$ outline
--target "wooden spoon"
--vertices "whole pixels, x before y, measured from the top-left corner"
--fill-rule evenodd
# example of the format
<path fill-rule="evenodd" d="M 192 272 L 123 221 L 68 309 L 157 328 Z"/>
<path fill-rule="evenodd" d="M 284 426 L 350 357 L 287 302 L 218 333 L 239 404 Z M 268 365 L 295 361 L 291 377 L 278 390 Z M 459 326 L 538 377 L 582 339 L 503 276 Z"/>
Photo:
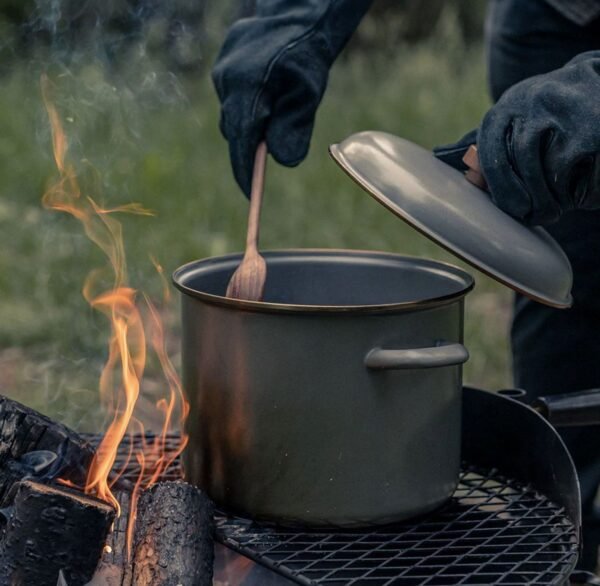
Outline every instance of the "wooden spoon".
<path fill-rule="evenodd" d="M 263 296 L 267 270 L 265 261 L 258 251 L 258 246 L 260 215 L 263 191 L 267 152 L 266 142 L 261 142 L 258 146 L 255 157 L 253 173 L 245 254 L 240 264 L 230 279 L 226 293 L 227 297 L 252 301 L 261 301 Z"/>
<path fill-rule="evenodd" d="M 475 145 L 471 145 L 465 154 L 462 160 L 468 168 L 465 174 L 466 179 L 478 187 L 486 191 L 488 190 L 487 182 L 486 181 L 481 170 L 477 148 Z"/>

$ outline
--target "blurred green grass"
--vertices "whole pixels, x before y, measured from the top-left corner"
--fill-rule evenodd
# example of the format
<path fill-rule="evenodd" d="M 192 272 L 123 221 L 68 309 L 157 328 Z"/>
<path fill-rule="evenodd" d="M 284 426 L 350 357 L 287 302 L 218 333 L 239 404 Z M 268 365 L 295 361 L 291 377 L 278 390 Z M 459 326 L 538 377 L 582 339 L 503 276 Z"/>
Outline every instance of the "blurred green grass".
<path fill-rule="evenodd" d="M 167 273 L 189 260 L 239 250 L 243 247 L 247 205 L 231 176 L 226 146 L 218 130 L 218 105 L 207 74 L 178 79 L 155 62 L 113 73 L 94 60 L 71 67 L 51 69 L 55 97 L 70 139 L 70 158 L 80 170 L 83 190 L 110 206 L 136 200 L 157 213 L 153 218 L 122 216 L 132 285 L 158 294 L 161 286 L 148 255 L 157 256 Z M 39 89 L 40 67 L 16 61 L 0 95 L 0 269 L 0 391 L 80 428 L 92 429 L 100 424 L 96 383 L 106 352 L 107 323 L 87 306 L 80 293 L 87 272 L 105 261 L 71 217 L 42 209 L 39 199 L 56 174 L 51 153 L 50 135 Z M 377 205 L 346 177 L 328 157 L 327 146 L 358 130 L 379 129 L 402 135 L 427 147 L 454 140 L 476 125 L 488 107 L 482 49 L 479 45 L 466 46 L 443 31 L 432 40 L 393 52 L 350 52 L 334 67 L 329 88 L 317 118 L 309 156 L 302 165 L 292 170 L 269 164 L 261 236 L 263 248 L 302 247 L 330 247 L 386 250 L 462 264 Z M 472 356 L 464 372 L 467 383 L 495 389 L 510 384 L 507 343 L 511 296 L 506 289 L 476 272 L 477 287 L 467 300 L 466 341 Z M 165 313 L 170 343 L 177 363 L 178 318 L 176 298 Z"/>

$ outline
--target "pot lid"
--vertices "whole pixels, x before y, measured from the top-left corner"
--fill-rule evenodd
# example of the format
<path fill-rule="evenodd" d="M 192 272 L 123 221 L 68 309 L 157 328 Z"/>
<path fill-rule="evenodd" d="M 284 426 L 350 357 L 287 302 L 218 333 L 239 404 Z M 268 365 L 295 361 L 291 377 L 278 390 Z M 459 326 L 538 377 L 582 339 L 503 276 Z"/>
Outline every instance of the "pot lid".
<path fill-rule="evenodd" d="M 371 195 L 403 220 L 457 256 L 498 281 L 535 300 L 553 307 L 566 308 L 571 306 L 572 270 L 568 259 L 556 241 L 542 228 L 525 226 L 495 206 L 486 192 L 468 182 L 460 172 L 435 158 L 431 152 L 406 140 L 385 132 L 367 131 L 352 135 L 342 142 L 330 146 L 330 153 L 343 170 Z"/>

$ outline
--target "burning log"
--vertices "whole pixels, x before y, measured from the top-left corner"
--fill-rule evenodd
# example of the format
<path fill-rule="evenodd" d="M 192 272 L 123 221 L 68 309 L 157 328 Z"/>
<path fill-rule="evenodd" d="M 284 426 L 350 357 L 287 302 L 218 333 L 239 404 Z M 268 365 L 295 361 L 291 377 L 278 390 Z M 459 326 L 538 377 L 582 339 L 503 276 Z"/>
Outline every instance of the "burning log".
<path fill-rule="evenodd" d="M 128 561 L 127 548 L 127 538 L 131 498 L 130 492 L 120 491 L 114 494 L 121 509 L 121 515 L 115 521 L 111 532 L 106 543 L 102 557 L 92 580 L 87 586 L 131 586 L 131 568 Z"/>
<path fill-rule="evenodd" d="M 137 508 L 132 566 L 133 566 L 133 585 L 138 586 L 211 586 L 214 554 L 213 545 L 213 506 L 211 501 L 198 489 L 182 481 L 159 482 L 143 492 L 139 498 Z"/>
<path fill-rule="evenodd" d="M 13 400 L 0 396 L 0 505 L 5 506 L 8 501 L 8 495 L 12 486 L 21 479 L 30 477 L 40 481 L 51 480 L 60 476 L 78 485 L 83 485 L 89 465 L 94 455 L 94 448 L 75 432 L 43 415 Z"/>
<path fill-rule="evenodd" d="M 159 482 L 143 492 L 138 501 L 134 531 L 132 560 L 129 564 L 126 548 L 131 501 L 131 496 L 125 492 L 120 492 L 115 495 L 121 507 L 121 516 L 116 520 L 100 563 L 92 580 L 87 586 L 211 586 L 213 569 L 213 504 L 200 490 L 180 481 L 172 482 Z"/>
<path fill-rule="evenodd" d="M 87 582 L 93 575 L 115 515 L 114 509 L 107 503 L 66 488 L 53 487 L 26 480 L 18 484 L 13 505 L 3 511 L 6 523 L 0 547 L 0 584 L 17 584 L 43 586 L 56 586 L 61 571 L 67 584 L 79 585 Z"/>

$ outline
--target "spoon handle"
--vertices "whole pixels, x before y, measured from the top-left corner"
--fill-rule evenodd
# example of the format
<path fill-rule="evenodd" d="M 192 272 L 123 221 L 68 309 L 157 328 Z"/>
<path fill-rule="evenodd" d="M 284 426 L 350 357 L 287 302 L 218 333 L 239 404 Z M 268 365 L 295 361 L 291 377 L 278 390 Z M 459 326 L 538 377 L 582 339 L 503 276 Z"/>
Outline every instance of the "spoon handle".
<path fill-rule="evenodd" d="M 471 145 L 464 155 L 463 160 L 468 169 L 465 173 L 466 179 L 478 187 L 487 191 L 488 189 L 487 183 L 481 170 L 477 148 L 475 145 Z"/>
<path fill-rule="evenodd" d="M 265 172 L 267 153 L 267 146 L 265 141 L 258 144 L 255 156 L 252 181 L 246 245 L 246 255 L 249 251 L 254 252 L 258 251 L 259 228 L 261 207 L 264 185 Z"/>

